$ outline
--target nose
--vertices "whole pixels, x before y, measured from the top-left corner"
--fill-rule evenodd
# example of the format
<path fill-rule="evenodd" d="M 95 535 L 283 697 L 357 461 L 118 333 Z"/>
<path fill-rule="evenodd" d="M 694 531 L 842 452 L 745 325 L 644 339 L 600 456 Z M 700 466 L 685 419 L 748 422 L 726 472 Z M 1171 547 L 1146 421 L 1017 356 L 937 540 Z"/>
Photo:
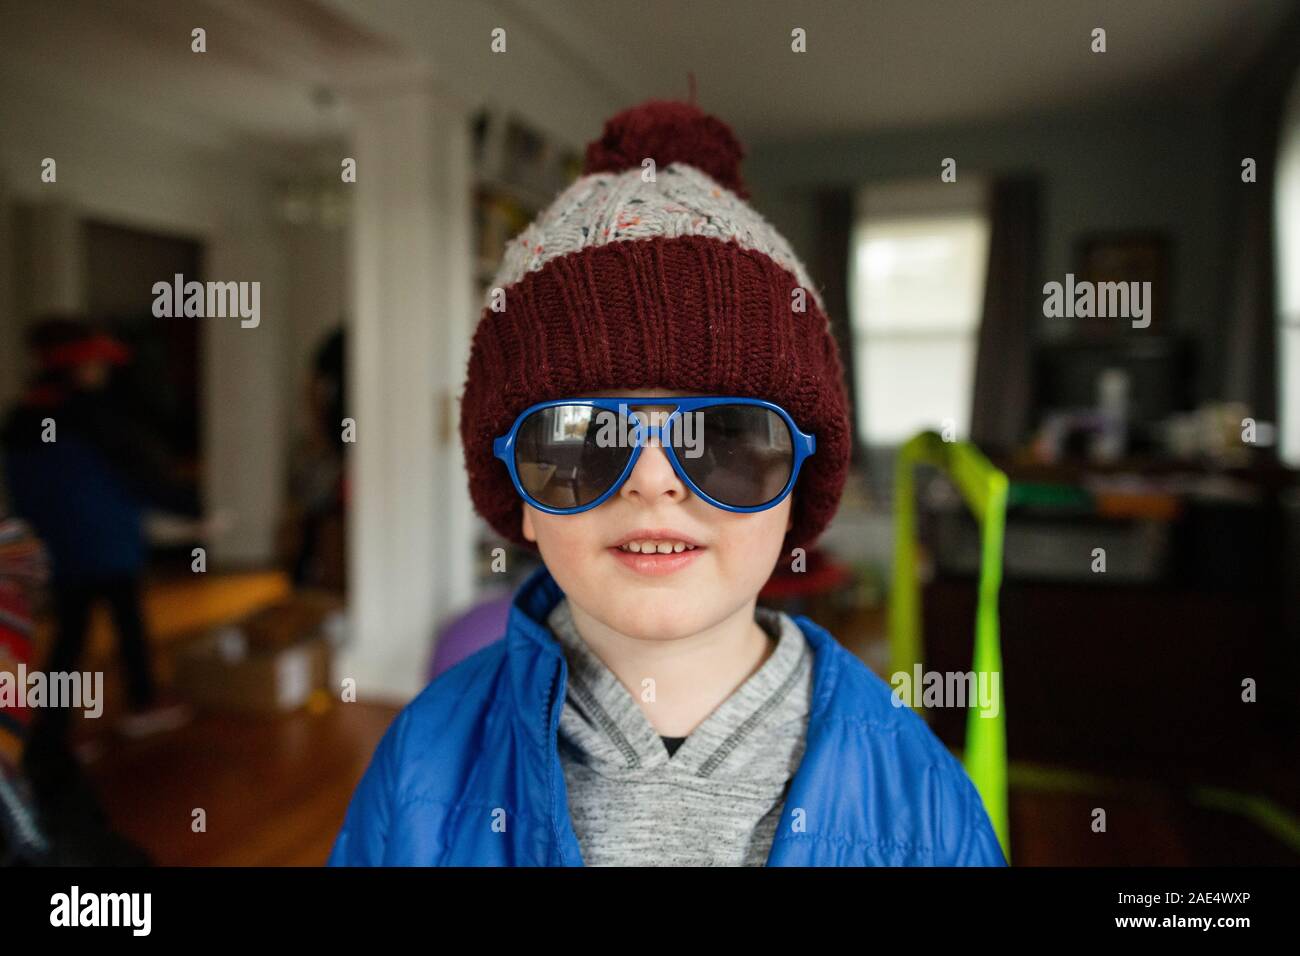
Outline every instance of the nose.
<path fill-rule="evenodd" d="M 650 434 L 641 450 L 635 466 L 619 492 L 621 496 L 649 503 L 657 502 L 662 496 L 680 502 L 688 497 L 689 491 L 677 474 L 659 442 L 657 434 Z M 656 427 L 664 421 L 662 416 L 653 418 Z"/>

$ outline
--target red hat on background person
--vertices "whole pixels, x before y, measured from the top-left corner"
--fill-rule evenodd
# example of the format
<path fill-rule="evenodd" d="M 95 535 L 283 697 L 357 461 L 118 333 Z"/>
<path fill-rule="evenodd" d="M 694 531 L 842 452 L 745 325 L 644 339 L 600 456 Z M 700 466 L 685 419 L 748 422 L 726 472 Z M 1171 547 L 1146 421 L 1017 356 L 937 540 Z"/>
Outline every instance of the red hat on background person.
<path fill-rule="evenodd" d="M 70 369 L 78 366 L 96 362 L 119 366 L 129 363 L 131 353 L 129 349 L 114 337 L 79 318 L 63 316 L 49 316 L 40 320 L 29 329 L 26 340 L 42 370 L 54 371 Z"/>
<path fill-rule="evenodd" d="M 656 388 L 762 398 L 784 406 L 801 428 L 816 435 L 817 452 L 807 461 L 794 490 L 793 523 L 782 548 L 809 547 L 835 515 L 849 467 L 851 428 L 844 370 L 819 290 L 785 238 L 745 201 L 749 194 L 739 170 L 744 149 L 728 125 L 689 102 L 650 100 L 609 118 L 600 137 L 588 145 L 583 174 L 509 244 L 489 290 L 472 342 L 461 406 L 460 430 L 473 507 L 499 535 L 526 549 L 538 549 L 521 535 L 522 503 L 492 445 L 522 410 L 535 402 L 601 390 Z M 493 289 L 504 290 L 505 310 L 492 311 Z"/>
<path fill-rule="evenodd" d="M 29 405 L 58 405 L 67 400 L 73 392 L 100 389 L 107 383 L 112 368 L 128 364 L 131 357 L 130 349 L 111 335 L 77 316 L 55 315 L 44 317 L 28 328 L 25 340 L 36 366 L 35 374 L 23 397 L 23 403 Z"/>

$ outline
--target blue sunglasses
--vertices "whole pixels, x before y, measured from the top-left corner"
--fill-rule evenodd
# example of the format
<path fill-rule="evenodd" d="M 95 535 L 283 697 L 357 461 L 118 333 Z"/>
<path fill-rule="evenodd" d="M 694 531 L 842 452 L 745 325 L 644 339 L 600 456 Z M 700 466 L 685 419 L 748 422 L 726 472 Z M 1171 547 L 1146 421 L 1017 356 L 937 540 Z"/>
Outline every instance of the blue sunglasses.
<path fill-rule="evenodd" d="M 773 402 L 747 397 L 652 397 L 566 398 L 536 403 L 519 414 L 508 432 L 494 440 L 494 455 L 506 464 L 516 491 L 533 507 L 553 515 L 577 514 L 600 505 L 623 485 L 651 436 L 655 437 L 682 482 L 710 505 L 732 512 L 747 513 L 765 510 L 779 504 L 792 490 L 804 461 L 816 450 L 815 436 L 801 431 L 786 410 Z M 672 408 L 661 425 L 650 424 L 635 408 Z"/>

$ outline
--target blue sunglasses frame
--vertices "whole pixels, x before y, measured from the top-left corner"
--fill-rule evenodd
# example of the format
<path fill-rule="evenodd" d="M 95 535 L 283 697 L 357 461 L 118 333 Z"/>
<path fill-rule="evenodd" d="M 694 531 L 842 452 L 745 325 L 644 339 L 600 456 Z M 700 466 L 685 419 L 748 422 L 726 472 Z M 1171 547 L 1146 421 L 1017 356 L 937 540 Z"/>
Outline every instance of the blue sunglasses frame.
<path fill-rule="evenodd" d="M 803 432 L 784 408 L 772 402 L 755 398 L 732 396 L 663 397 L 639 396 L 635 397 L 568 398 L 548 400 L 530 406 L 519 414 L 507 433 L 495 439 L 493 445 L 494 455 L 505 463 L 517 493 L 534 508 L 550 514 L 565 515 L 577 514 L 597 507 L 621 488 L 633 470 L 652 431 L 677 475 L 692 492 L 713 506 L 733 513 L 751 513 L 767 510 L 779 504 L 793 489 L 805 460 L 816 451 L 815 435 Z M 683 413 L 712 406 L 737 404 L 757 406 L 771 410 L 780 416 L 790 430 L 794 458 L 789 479 L 780 493 L 768 502 L 755 506 L 734 506 L 716 500 L 699 488 L 682 467 L 670 442 L 668 430 Z M 617 412 L 622 406 L 627 408 L 629 422 L 634 426 L 635 444 L 624 470 L 608 489 L 590 503 L 572 508 L 555 508 L 538 501 L 525 490 L 518 476 L 515 459 L 515 442 L 522 423 L 538 410 L 561 405 L 589 406 Z M 636 413 L 633 406 L 673 407 L 660 426 L 646 424 Z"/>

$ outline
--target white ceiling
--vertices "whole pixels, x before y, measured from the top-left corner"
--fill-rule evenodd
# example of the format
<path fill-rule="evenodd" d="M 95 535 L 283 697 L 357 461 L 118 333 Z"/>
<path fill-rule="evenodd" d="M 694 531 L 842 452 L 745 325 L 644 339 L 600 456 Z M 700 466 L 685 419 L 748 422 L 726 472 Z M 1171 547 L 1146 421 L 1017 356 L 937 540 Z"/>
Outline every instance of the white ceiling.
<path fill-rule="evenodd" d="M 346 107 L 318 101 L 314 94 L 376 61 L 418 61 L 431 69 L 446 89 L 470 105 L 490 103 L 522 111 L 555 134 L 578 144 L 598 134 L 600 121 L 612 111 L 651 96 L 686 96 L 688 71 L 695 71 L 699 104 L 729 120 L 746 141 L 899 126 L 975 121 L 1021 113 L 1173 99 L 1200 99 L 1217 93 L 1274 32 L 1296 0 L 827 0 L 810 4 L 775 0 L 57 0 L 0 0 L 0 84 L 40 84 L 47 92 L 103 102 L 199 137 L 286 143 L 337 133 L 347 124 Z M 492 55 L 487 44 L 494 25 L 507 28 L 508 54 Z M 196 25 L 208 30 L 208 54 L 191 54 L 188 33 Z M 1090 52 L 1090 31 L 1099 25 L 1108 31 L 1108 53 Z M 790 53 L 790 29 L 806 29 L 808 53 Z"/>
<path fill-rule="evenodd" d="M 746 140 L 987 119 L 1017 113 L 1091 107 L 1122 100 L 1198 99 L 1217 92 L 1259 50 L 1297 3 L 1293 0 L 755 0 L 463 0 L 421 5 L 400 0 L 324 0 L 432 61 L 465 98 L 498 99 L 514 96 L 532 103 L 565 81 L 570 94 L 548 98 L 558 125 L 582 139 L 592 138 L 607 111 L 653 96 L 686 96 L 688 71 L 695 71 L 699 103 L 729 120 Z M 490 56 L 487 37 L 493 25 L 508 27 L 509 56 Z M 1096 55 L 1090 51 L 1091 30 L 1099 25 L 1107 30 L 1108 52 Z M 797 26 L 807 31 L 808 53 L 790 52 L 790 30 Z M 533 46 L 547 46 L 555 55 L 543 64 L 531 55 Z"/>
<path fill-rule="evenodd" d="M 330 87 L 339 68 L 355 58 L 390 55 L 396 48 L 312 0 L 0 0 L 0 85 L 96 105 L 172 131 L 193 140 L 223 145 L 293 143 L 339 132 L 347 121 L 344 106 L 319 99 L 321 89 Z M 191 31 L 198 26 L 206 30 L 206 53 L 191 51 Z"/>

